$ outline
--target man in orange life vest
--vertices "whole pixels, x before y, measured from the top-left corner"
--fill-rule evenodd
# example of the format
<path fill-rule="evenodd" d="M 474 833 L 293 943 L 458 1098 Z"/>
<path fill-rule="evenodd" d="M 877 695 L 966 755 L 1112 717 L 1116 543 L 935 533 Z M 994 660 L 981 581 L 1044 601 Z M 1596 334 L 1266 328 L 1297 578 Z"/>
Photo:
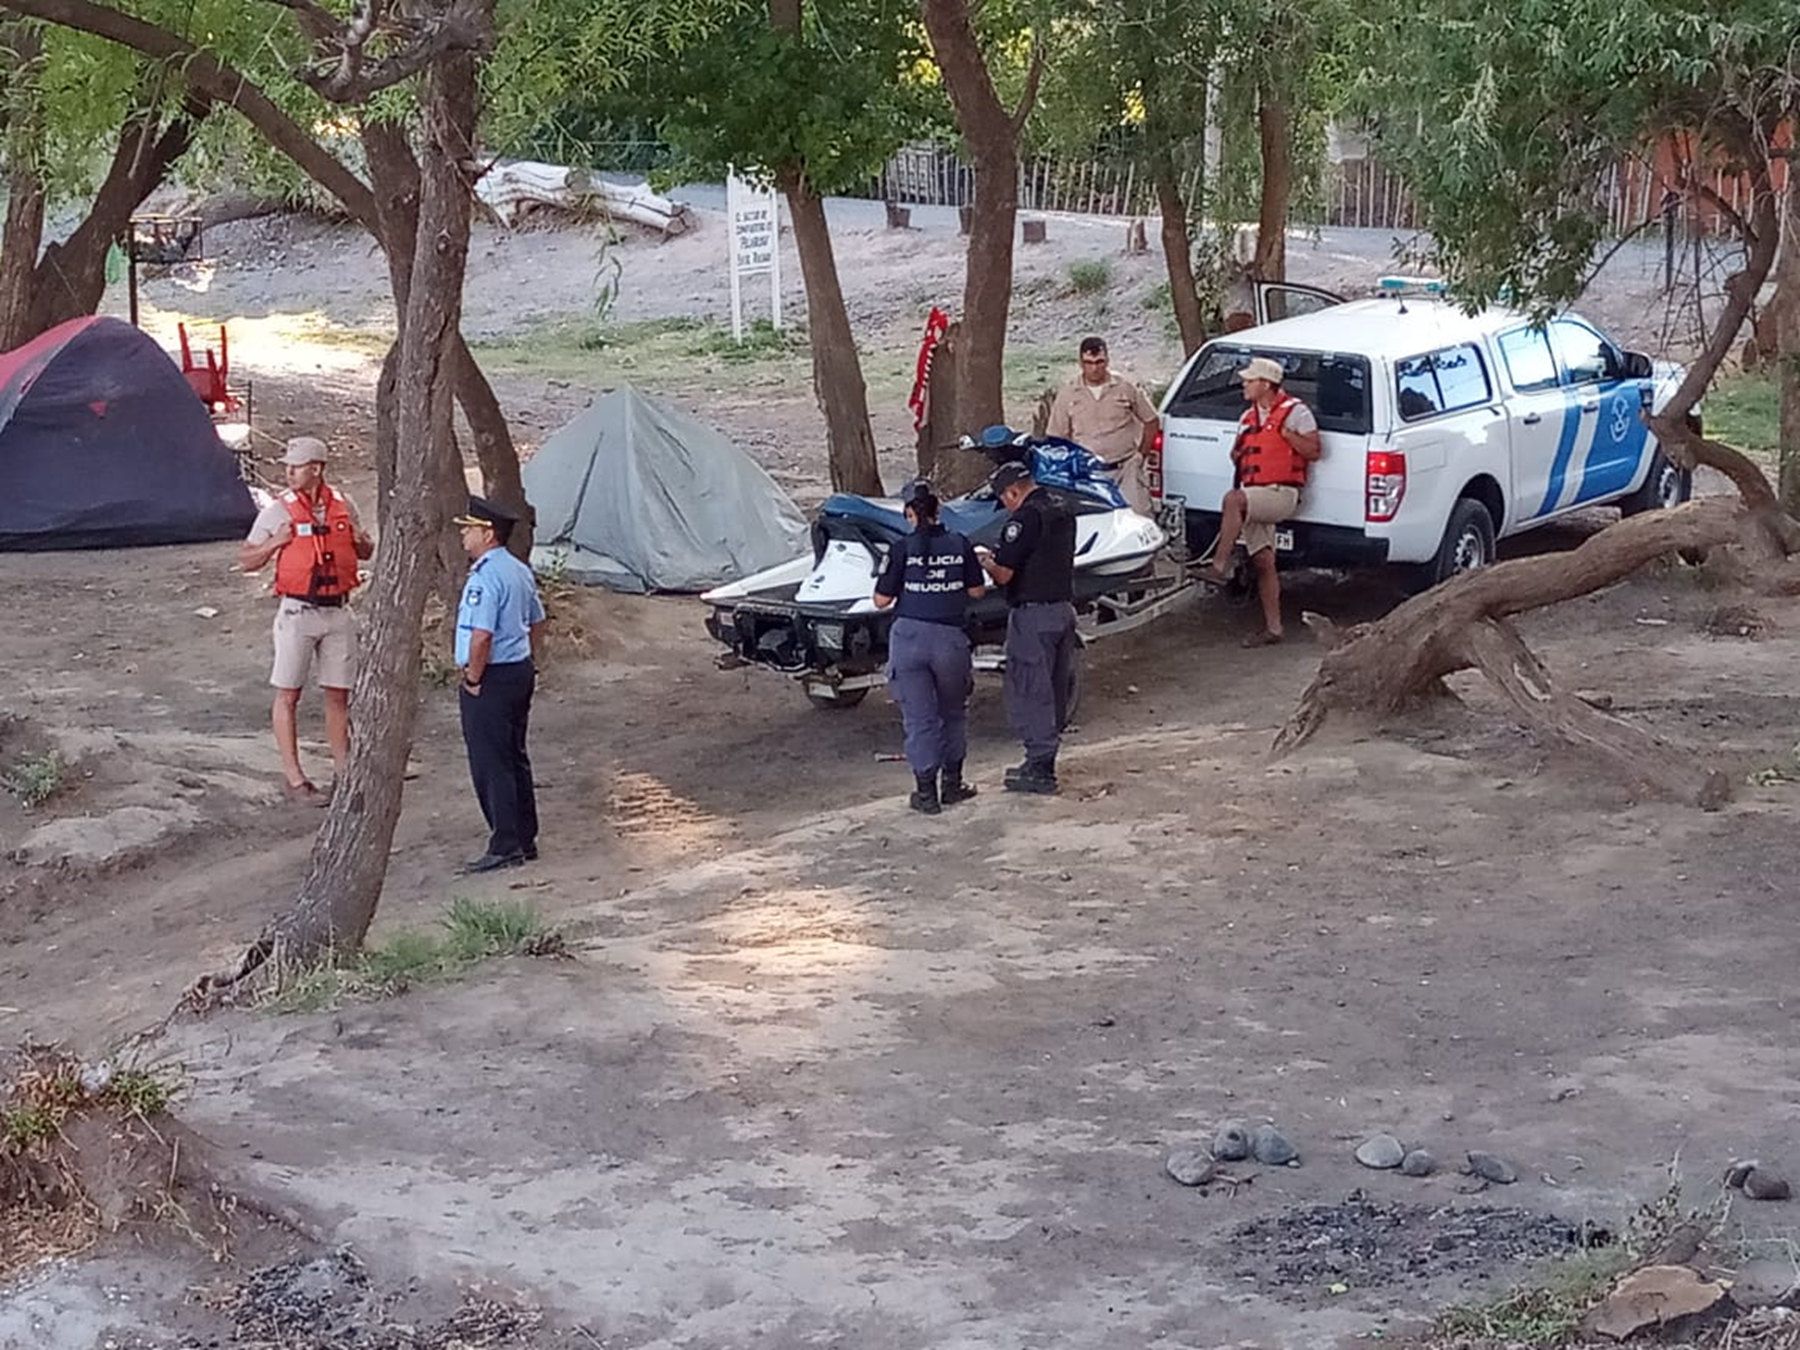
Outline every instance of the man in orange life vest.
<path fill-rule="evenodd" d="M 1264 622 L 1263 630 L 1245 641 L 1246 647 L 1279 644 L 1283 635 L 1274 526 L 1295 514 L 1309 465 L 1321 457 L 1321 439 L 1315 414 L 1301 400 L 1283 391 L 1284 368 L 1274 359 L 1256 356 L 1239 373 L 1248 407 L 1242 419 L 1230 457 L 1237 468 L 1237 484 L 1223 499 L 1221 525 L 1211 568 L 1201 578 L 1218 585 L 1228 580 L 1233 550 L 1240 537 L 1255 569 Z"/>
<path fill-rule="evenodd" d="M 289 489 L 258 514 L 241 549 L 241 567 L 255 573 L 275 559 L 274 589 L 279 599 L 273 627 L 274 660 L 270 683 L 275 688 L 272 721 L 289 799 L 323 807 L 328 797 L 307 778 L 299 759 L 296 713 L 302 689 L 315 662 L 325 705 L 327 738 L 338 777 L 344 773 L 350 742 L 349 695 L 355 665 L 355 627 L 347 602 L 358 581 L 357 561 L 370 558 L 375 548 L 348 496 L 325 484 L 326 445 L 321 439 L 303 436 L 290 440 L 282 457 Z"/>

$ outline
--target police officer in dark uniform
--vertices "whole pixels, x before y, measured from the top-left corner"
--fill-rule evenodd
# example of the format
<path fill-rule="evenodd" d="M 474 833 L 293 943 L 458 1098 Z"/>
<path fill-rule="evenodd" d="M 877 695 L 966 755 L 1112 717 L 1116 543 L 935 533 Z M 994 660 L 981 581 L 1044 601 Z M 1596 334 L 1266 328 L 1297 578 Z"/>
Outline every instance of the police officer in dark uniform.
<path fill-rule="evenodd" d="M 1024 763 L 1006 771 L 1004 786 L 1010 791 L 1053 795 L 1057 790 L 1056 761 L 1072 688 L 1076 647 L 1075 612 L 1072 604 L 1076 529 L 1075 509 L 1063 496 L 1036 483 L 1025 463 L 1010 462 L 995 470 L 989 481 L 993 493 L 1011 513 L 997 552 L 977 551 L 982 566 L 994 582 L 1004 587 L 1009 604 L 1004 685 L 1009 718 L 1025 749 Z"/>
<path fill-rule="evenodd" d="M 535 686 L 535 654 L 545 613 L 531 569 L 505 549 L 516 519 L 484 498 L 471 496 L 466 514 L 455 518 L 472 565 L 459 603 L 454 656 L 463 674 L 459 698 L 462 729 L 475 791 L 490 833 L 485 853 L 462 869 L 468 874 L 519 866 L 537 857 L 538 824 L 533 776 L 527 750 L 529 714 Z"/>
<path fill-rule="evenodd" d="M 908 802 L 913 810 L 938 815 L 942 805 L 952 805 L 977 795 L 963 780 L 968 699 L 973 689 L 972 652 L 965 625 L 968 599 L 981 597 L 985 589 L 983 573 L 969 539 L 939 523 L 940 503 L 929 482 L 921 480 L 902 490 L 903 509 L 913 532 L 891 547 L 885 568 L 876 585 L 872 601 L 878 608 L 896 611 L 889 635 L 888 683 L 902 713 L 906 755 L 917 785 Z"/>

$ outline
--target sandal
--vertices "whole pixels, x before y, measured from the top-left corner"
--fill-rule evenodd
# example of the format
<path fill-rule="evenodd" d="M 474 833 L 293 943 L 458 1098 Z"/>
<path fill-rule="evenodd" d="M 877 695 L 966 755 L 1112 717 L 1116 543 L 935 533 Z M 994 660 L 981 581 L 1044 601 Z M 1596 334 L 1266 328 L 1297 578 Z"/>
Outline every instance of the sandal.
<path fill-rule="evenodd" d="M 1284 635 L 1263 630 L 1246 637 L 1242 641 L 1241 646 L 1248 649 L 1279 645 L 1284 641 Z"/>
<path fill-rule="evenodd" d="M 328 805 L 329 797 L 308 780 L 304 780 L 299 784 L 284 783 L 283 790 L 284 796 L 291 802 L 323 808 Z"/>

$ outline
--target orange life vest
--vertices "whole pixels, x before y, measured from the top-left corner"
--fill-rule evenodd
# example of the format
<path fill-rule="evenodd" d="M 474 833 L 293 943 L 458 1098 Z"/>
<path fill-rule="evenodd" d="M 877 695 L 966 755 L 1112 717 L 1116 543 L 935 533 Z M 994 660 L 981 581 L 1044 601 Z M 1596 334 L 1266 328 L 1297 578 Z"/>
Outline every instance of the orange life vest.
<path fill-rule="evenodd" d="M 1301 404 L 1299 399 L 1283 393 L 1271 409 L 1266 423 L 1255 405 L 1247 409 L 1241 420 L 1240 433 L 1242 486 L 1277 485 L 1300 487 L 1306 483 L 1308 463 L 1282 434 L 1285 424 L 1293 410 Z"/>
<path fill-rule="evenodd" d="M 346 502 L 322 482 L 317 492 L 325 508 L 325 525 L 319 526 L 313 503 L 291 489 L 279 498 L 293 521 L 294 538 L 278 552 L 274 588 L 278 595 L 312 601 L 344 598 L 358 585 L 358 577 L 353 524 Z"/>

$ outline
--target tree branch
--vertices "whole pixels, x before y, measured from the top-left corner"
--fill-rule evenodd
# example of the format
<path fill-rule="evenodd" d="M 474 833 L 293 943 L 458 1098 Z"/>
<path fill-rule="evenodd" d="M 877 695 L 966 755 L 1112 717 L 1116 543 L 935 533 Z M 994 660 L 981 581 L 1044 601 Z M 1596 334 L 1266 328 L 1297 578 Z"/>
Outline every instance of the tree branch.
<path fill-rule="evenodd" d="M 442 56 L 451 52 L 483 54 L 491 47 L 491 37 L 484 26 L 454 15 L 431 22 L 424 35 L 396 54 L 364 65 L 362 58 L 363 42 L 344 40 L 342 53 L 331 71 L 317 68 L 298 72 L 300 80 L 326 100 L 342 104 L 356 104 L 417 75 Z"/>
<path fill-rule="evenodd" d="M 1748 222 L 1747 248 L 1744 266 L 1725 281 L 1726 302 L 1699 356 L 1689 364 L 1684 377 L 1656 423 L 1659 429 L 1683 421 L 1696 405 L 1737 342 L 1739 332 L 1752 311 L 1758 293 L 1774 266 L 1780 242 L 1777 201 L 1767 160 L 1752 168 L 1752 207 Z"/>
<path fill-rule="evenodd" d="M 302 31 L 315 41 L 331 41 L 339 31 L 340 21 L 336 15 L 314 0 L 269 0 L 270 3 L 294 13 Z"/>
<path fill-rule="evenodd" d="M 1755 233 L 1743 214 L 1713 188 L 1693 175 L 1691 171 L 1685 175 L 1688 189 L 1698 195 L 1729 221 L 1735 231 L 1748 245 L 1754 243 Z"/>
<path fill-rule="evenodd" d="M 89 0 L 0 0 L 0 9 L 36 18 L 108 40 L 174 66 L 191 89 L 239 112 L 279 151 L 342 204 L 346 211 L 381 239 L 379 217 L 372 192 L 241 72 L 170 31 Z"/>
<path fill-rule="evenodd" d="M 1046 65 L 1046 54 L 1044 45 L 1034 32 L 1024 91 L 1016 109 L 1011 116 L 1015 137 L 1022 132 L 1037 102 Z"/>

